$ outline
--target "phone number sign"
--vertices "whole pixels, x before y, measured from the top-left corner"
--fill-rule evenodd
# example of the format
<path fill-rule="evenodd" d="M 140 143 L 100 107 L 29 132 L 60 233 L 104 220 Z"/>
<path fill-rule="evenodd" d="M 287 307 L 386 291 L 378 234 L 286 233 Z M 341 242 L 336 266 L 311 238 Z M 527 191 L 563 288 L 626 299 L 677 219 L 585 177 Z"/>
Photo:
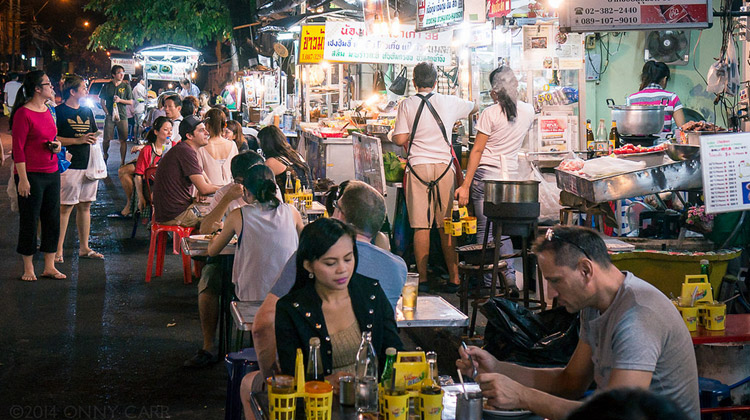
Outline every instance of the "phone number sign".
<path fill-rule="evenodd" d="M 560 27 L 571 32 L 613 31 L 658 29 L 658 30 L 683 28 L 687 29 L 704 28 L 710 27 L 712 23 L 712 11 L 707 0 L 673 0 L 669 2 L 662 0 L 621 1 L 617 0 L 571 0 L 562 8 L 560 16 Z"/>

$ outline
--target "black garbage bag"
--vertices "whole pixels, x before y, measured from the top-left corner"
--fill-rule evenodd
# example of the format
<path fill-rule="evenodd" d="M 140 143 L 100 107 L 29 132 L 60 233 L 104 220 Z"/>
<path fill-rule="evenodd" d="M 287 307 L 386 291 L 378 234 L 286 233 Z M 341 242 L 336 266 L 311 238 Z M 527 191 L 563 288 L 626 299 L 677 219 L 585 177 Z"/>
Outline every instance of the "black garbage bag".
<path fill-rule="evenodd" d="M 533 366 L 566 365 L 578 344 L 579 314 L 569 314 L 563 306 L 536 314 L 521 305 L 503 298 L 494 298 L 487 301 L 480 309 L 488 320 L 485 332 L 485 349 L 499 360 Z"/>

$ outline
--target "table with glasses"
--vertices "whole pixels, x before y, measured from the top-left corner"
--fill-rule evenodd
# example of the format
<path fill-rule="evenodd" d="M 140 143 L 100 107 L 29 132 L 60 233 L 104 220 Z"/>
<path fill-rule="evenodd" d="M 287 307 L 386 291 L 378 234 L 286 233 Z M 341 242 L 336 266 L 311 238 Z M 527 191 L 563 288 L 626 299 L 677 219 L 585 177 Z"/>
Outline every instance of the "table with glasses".
<path fill-rule="evenodd" d="M 750 342 L 750 314 L 727 314 L 725 320 L 725 330 L 717 331 L 708 330 L 699 325 L 697 332 L 691 332 L 692 342 L 696 345 L 700 344 L 721 343 L 735 343 Z"/>
<path fill-rule="evenodd" d="M 402 298 L 399 298 L 396 308 L 396 316 L 397 326 L 401 328 L 426 327 L 465 327 L 469 326 L 469 317 L 463 313 L 443 298 L 439 296 L 418 296 L 417 301 L 416 310 L 412 311 L 405 311 L 402 307 Z"/>

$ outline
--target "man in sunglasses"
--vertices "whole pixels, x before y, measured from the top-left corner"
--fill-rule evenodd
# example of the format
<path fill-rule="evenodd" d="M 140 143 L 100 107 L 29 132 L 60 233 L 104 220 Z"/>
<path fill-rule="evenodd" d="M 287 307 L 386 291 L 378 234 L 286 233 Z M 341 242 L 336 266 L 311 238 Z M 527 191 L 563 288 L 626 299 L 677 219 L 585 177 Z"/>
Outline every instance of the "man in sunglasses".
<path fill-rule="evenodd" d="M 471 374 L 475 364 L 479 374 L 476 378 L 489 404 L 496 407 L 513 409 L 522 408 L 551 419 L 561 419 L 583 403 L 579 401 L 593 381 L 599 391 L 622 388 L 643 388 L 671 399 L 692 419 L 700 419 L 697 367 L 690 334 L 676 308 L 663 293 L 650 284 L 628 272 L 622 272 L 611 263 L 604 241 L 592 230 L 580 227 L 558 226 L 537 241 L 533 249 L 552 295 L 571 313 L 580 312 L 580 336 L 578 344 L 568 364 L 563 368 L 541 369 L 527 368 L 499 361 L 485 351 L 471 345 L 466 352 L 462 350 L 457 365 L 465 374 Z M 469 354 L 475 363 L 469 362 Z"/>

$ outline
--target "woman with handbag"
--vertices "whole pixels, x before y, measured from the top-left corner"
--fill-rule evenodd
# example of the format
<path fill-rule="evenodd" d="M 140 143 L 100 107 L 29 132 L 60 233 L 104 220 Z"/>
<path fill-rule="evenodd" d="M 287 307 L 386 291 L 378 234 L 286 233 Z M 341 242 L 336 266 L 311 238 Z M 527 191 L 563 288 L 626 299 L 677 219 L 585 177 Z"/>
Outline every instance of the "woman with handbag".
<path fill-rule="evenodd" d="M 71 155 L 71 166 L 61 174 L 60 209 L 60 233 L 55 261 L 60 263 L 64 262 L 63 253 L 63 247 L 70 215 L 75 206 L 76 212 L 76 220 L 79 242 L 79 258 L 104 259 L 103 255 L 89 248 L 90 220 L 90 213 L 91 203 L 96 200 L 98 185 L 98 180 L 91 180 L 85 175 L 89 162 L 91 147 L 97 140 L 97 130 L 93 112 L 89 107 L 81 107 L 79 101 L 88 95 L 87 87 L 83 79 L 77 75 L 69 75 L 64 78 L 62 92 L 63 103 L 56 107 L 58 139 Z"/>
<path fill-rule="evenodd" d="M 505 65 L 493 70 L 489 77 L 492 88 L 491 96 L 496 103 L 482 111 L 477 123 L 477 134 L 470 156 L 465 180 L 456 191 L 455 196 L 460 205 L 466 205 L 471 197 L 475 209 L 482 209 L 484 197 L 484 179 L 500 179 L 504 172 L 513 179 L 518 169 L 518 153 L 526 136 L 533 125 L 535 113 L 531 105 L 518 100 L 518 82 L 512 70 Z M 515 281 L 515 271 L 511 261 L 507 259 L 508 267 L 502 272 L 512 296 L 517 297 L 518 291 Z M 486 226 L 486 217 L 480 212 L 476 210 L 477 224 L 477 238 L 483 238 Z M 512 254 L 514 249 L 508 236 L 502 238 L 501 252 L 503 255 Z M 493 241 L 492 231 L 490 232 L 489 241 Z M 491 276 L 485 281 L 491 281 Z"/>
<path fill-rule="evenodd" d="M 9 123 L 11 129 L 14 166 L 14 178 L 17 186 L 19 213 L 19 235 L 17 252 L 22 255 L 24 272 L 20 279 L 24 281 L 37 281 L 32 258 L 37 250 L 37 226 L 41 220 L 41 243 L 39 250 L 44 253 L 44 269 L 41 276 L 56 279 L 63 279 L 67 277 L 55 268 L 54 261 L 60 231 L 60 178 L 57 153 L 61 148 L 60 142 L 56 140 L 57 130 L 54 117 L 46 102 L 55 98 L 55 92 L 47 75 L 42 71 L 32 71 L 27 73 L 16 97 Z"/>

